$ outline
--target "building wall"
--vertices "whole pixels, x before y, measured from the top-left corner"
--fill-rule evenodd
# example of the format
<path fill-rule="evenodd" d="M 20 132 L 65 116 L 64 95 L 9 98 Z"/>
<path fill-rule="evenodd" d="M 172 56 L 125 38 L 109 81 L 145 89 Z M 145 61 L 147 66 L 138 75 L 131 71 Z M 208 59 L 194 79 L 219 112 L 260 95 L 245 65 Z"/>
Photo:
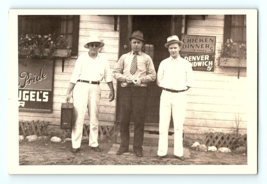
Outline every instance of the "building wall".
<path fill-rule="evenodd" d="M 215 67 L 214 72 L 210 72 L 194 71 L 194 76 L 195 80 L 194 87 L 188 91 L 188 103 L 186 120 L 184 126 L 184 133 L 193 134 L 201 134 L 205 132 L 217 132 L 232 133 L 236 128 L 236 121 L 239 117 L 241 120 L 239 125 L 240 133 L 246 133 L 247 123 L 247 108 L 246 104 L 247 100 L 246 81 L 246 68 L 240 70 L 240 76 L 238 80 L 238 68 L 227 68 L 218 66 L 221 52 L 221 46 L 223 42 L 224 26 L 224 15 L 207 15 L 204 20 L 202 16 L 189 16 L 187 26 L 187 35 L 201 35 L 216 36 L 216 44 Z"/>
<path fill-rule="evenodd" d="M 113 16 L 93 16 L 81 15 L 80 18 L 79 45 L 79 51 L 78 56 L 89 51 L 82 46 L 86 43 L 86 39 L 93 34 L 98 35 L 100 39 L 104 40 L 105 45 L 100 54 L 105 54 L 108 59 L 110 63 L 110 67 L 113 68 L 115 63 L 118 59 L 118 55 L 119 31 L 114 31 L 114 21 Z M 66 93 L 69 85 L 69 81 L 77 58 L 72 58 L 66 61 L 65 59 L 64 72 L 62 72 L 62 59 L 57 59 L 55 64 L 54 87 L 53 109 L 53 113 L 43 113 L 21 112 L 19 114 L 19 120 L 32 121 L 32 120 L 49 121 L 51 126 L 59 130 L 61 111 L 61 104 L 65 102 Z M 102 90 L 101 94 L 100 109 L 100 121 L 101 125 L 113 125 L 115 118 L 115 104 L 116 100 L 110 103 L 108 99 L 109 91 L 109 87 L 103 80 L 100 85 Z M 85 118 L 85 123 L 88 124 L 89 120 L 88 113 Z M 114 86 L 116 91 L 116 82 L 114 79 Z"/>
<path fill-rule="evenodd" d="M 203 35 L 216 36 L 216 47 L 215 68 L 215 72 L 206 72 L 194 71 L 195 82 L 194 87 L 188 91 L 188 102 L 186 120 L 184 126 L 184 133 L 189 134 L 202 134 L 206 132 L 225 132 L 229 133 L 234 131 L 236 126 L 236 117 L 242 118 L 239 126 L 241 133 L 246 133 L 247 120 L 246 105 L 246 69 L 241 69 L 239 79 L 237 78 L 238 68 L 226 68 L 218 66 L 218 61 L 221 51 L 221 45 L 223 41 L 223 37 L 224 15 L 214 16 L 209 14 L 204 20 L 202 16 L 190 16 L 188 22 L 187 35 Z M 88 51 L 83 46 L 86 42 L 86 38 L 93 34 L 99 35 L 106 45 L 101 52 L 106 55 L 109 60 L 112 70 L 118 58 L 119 46 L 119 30 L 114 32 L 114 21 L 113 16 L 94 16 L 80 15 L 80 21 L 79 44 L 79 55 Z M 57 59 L 55 65 L 53 113 L 41 113 L 19 112 L 19 120 L 25 120 L 29 121 L 34 120 L 49 121 L 52 126 L 59 129 L 60 121 L 60 115 L 61 103 L 65 103 L 65 96 L 69 84 L 69 80 L 77 58 L 73 58 L 65 61 L 64 72 L 62 72 L 62 61 Z M 105 82 L 101 82 L 101 86 L 100 121 L 102 125 L 111 125 L 115 122 L 116 100 L 112 102 L 108 101 L 109 88 Z M 85 118 L 85 123 L 89 123 L 87 114 Z M 115 89 L 116 91 L 116 81 L 113 79 Z"/>

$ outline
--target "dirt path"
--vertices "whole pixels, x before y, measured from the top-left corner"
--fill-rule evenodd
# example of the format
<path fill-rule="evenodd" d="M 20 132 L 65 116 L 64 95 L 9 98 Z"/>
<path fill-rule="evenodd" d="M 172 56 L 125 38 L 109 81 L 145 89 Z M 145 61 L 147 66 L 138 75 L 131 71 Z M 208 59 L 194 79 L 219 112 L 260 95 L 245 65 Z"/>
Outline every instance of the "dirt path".
<path fill-rule="evenodd" d="M 101 153 L 97 153 L 90 149 L 88 145 L 88 141 L 82 141 L 81 151 L 75 154 L 71 153 L 71 142 L 57 143 L 52 143 L 50 140 L 46 141 L 40 140 L 35 142 L 30 142 L 24 141 L 19 144 L 19 164 L 22 165 L 247 165 L 247 156 L 242 154 L 230 153 L 208 152 L 197 152 L 194 150 L 190 149 L 190 158 L 188 158 L 183 162 L 179 160 L 172 158 L 166 158 L 159 160 L 155 157 L 146 157 L 138 158 L 133 155 L 122 155 L 120 156 L 107 154 L 112 146 L 115 142 L 111 140 L 105 140 L 99 142 L 100 146 L 103 151 Z"/>

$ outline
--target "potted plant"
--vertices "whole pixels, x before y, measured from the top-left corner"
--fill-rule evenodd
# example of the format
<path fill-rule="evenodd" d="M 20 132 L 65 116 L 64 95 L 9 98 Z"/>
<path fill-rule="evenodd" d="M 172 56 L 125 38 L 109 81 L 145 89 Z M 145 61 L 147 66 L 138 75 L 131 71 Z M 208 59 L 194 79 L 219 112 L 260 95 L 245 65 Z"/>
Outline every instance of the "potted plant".
<path fill-rule="evenodd" d="M 224 44 L 222 46 L 221 58 L 219 60 L 219 64 L 220 66 L 229 67 L 246 67 L 246 45 L 244 44 L 233 43 L 232 39 L 227 39 L 227 42 Z"/>
<path fill-rule="evenodd" d="M 18 45 L 18 50 L 19 56 L 21 56 L 29 58 L 41 58 L 45 57 L 48 58 L 61 57 L 65 58 L 70 56 L 71 51 L 68 46 L 68 40 L 62 35 L 58 35 L 60 36 L 56 37 L 55 33 L 53 34 L 43 35 L 31 34 L 21 35 L 19 36 Z"/>

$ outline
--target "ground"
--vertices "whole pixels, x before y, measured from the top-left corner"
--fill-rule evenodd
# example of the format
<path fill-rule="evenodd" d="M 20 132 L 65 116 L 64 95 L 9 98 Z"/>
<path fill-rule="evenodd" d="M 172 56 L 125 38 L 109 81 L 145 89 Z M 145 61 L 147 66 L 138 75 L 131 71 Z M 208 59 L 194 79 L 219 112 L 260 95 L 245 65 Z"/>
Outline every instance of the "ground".
<path fill-rule="evenodd" d="M 242 153 L 231 153 L 209 152 L 201 152 L 194 149 L 186 148 L 189 152 L 189 155 L 184 162 L 171 157 L 166 158 L 159 160 L 154 156 L 146 156 L 139 158 L 133 154 L 121 155 L 108 154 L 114 144 L 117 144 L 115 138 L 111 139 L 106 139 L 99 142 L 102 151 L 101 153 L 97 153 L 90 149 L 88 145 L 88 141 L 82 141 L 81 151 L 75 154 L 71 152 L 71 142 L 69 141 L 57 143 L 51 142 L 49 139 L 45 140 L 40 140 L 33 142 L 29 142 L 25 140 L 19 143 L 19 164 L 22 165 L 247 165 L 247 158 L 246 154 Z M 147 146 L 156 146 L 154 145 L 149 145 L 146 142 Z"/>

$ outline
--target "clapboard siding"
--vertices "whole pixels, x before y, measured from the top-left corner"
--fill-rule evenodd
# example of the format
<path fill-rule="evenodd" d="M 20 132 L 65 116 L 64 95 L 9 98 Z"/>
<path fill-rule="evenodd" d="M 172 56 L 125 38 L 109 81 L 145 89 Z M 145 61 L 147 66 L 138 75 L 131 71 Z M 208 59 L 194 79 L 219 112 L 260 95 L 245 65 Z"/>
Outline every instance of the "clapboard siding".
<path fill-rule="evenodd" d="M 183 128 L 183 132 L 186 134 L 203 134 L 213 132 L 230 133 L 230 134 L 235 133 L 233 127 L 212 127 L 196 126 L 186 126 L 186 124 Z M 239 131 L 240 134 L 245 134 L 247 133 L 247 129 L 245 128 L 240 128 Z"/>
<path fill-rule="evenodd" d="M 199 15 L 192 16 L 187 16 L 188 19 L 187 24 L 187 35 L 199 35 L 216 36 L 216 43 L 214 72 L 206 72 L 194 71 L 194 86 L 188 91 L 187 100 L 188 101 L 187 108 L 186 119 L 184 125 L 184 133 L 199 133 L 216 131 L 223 132 L 232 132 L 236 127 L 236 120 L 238 115 L 240 118 L 240 124 L 239 126 L 245 134 L 247 126 L 247 87 L 246 68 L 240 68 L 240 75 L 238 79 L 238 68 L 227 68 L 218 66 L 221 51 L 221 47 L 223 43 L 224 25 L 224 15 L 209 15 L 204 17 Z M 183 25 L 186 23 L 183 20 Z"/>
<path fill-rule="evenodd" d="M 114 17 L 112 15 L 108 16 L 90 15 L 92 16 L 80 16 L 80 21 L 82 22 L 86 21 L 84 22 L 91 22 L 106 23 L 112 23 L 113 25 L 114 21 Z"/>
<path fill-rule="evenodd" d="M 214 34 L 214 33 L 219 34 L 223 34 L 223 29 L 220 27 L 203 27 L 198 26 L 194 27 L 188 27 L 187 33 L 189 34 L 187 35 L 193 35 L 197 33 L 205 33 L 205 35 Z"/>
<path fill-rule="evenodd" d="M 72 74 L 72 71 L 74 68 L 76 62 L 77 61 L 72 59 L 70 60 L 65 60 L 64 68 L 67 68 L 65 67 L 69 68 L 69 71 L 70 69 Z M 61 69 L 62 71 L 62 62 L 63 61 L 59 60 L 55 63 L 55 67 L 58 69 Z M 114 68 L 110 66 L 115 66 L 113 65 L 117 62 L 117 58 L 116 60 L 111 60 L 109 59 L 110 68 Z M 106 53 L 104 54 L 105 53 L 100 53 L 103 54 L 108 58 L 106 55 Z M 68 72 L 64 70 L 64 73 Z"/>
<path fill-rule="evenodd" d="M 223 104 L 225 105 L 217 104 L 206 104 L 204 105 L 200 103 L 200 104 L 193 102 L 188 102 L 187 107 L 187 111 L 192 111 L 209 112 L 218 112 L 227 113 L 231 113 L 235 114 L 237 111 L 241 114 L 247 113 L 247 108 L 245 106 L 241 105 L 231 105 Z"/>
<path fill-rule="evenodd" d="M 87 41 L 83 39 L 86 38 L 91 35 L 93 34 L 95 35 L 99 35 L 99 38 L 105 38 L 105 43 L 111 40 L 112 41 L 113 41 L 117 38 L 119 37 L 119 33 L 117 32 L 113 32 L 104 30 L 100 31 L 100 30 L 87 29 L 83 29 L 83 31 L 81 28 L 80 32 L 79 43 L 81 44 L 85 44 L 86 42 Z M 113 42 L 111 42 L 115 44 L 117 43 Z"/>
<path fill-rule="evenodd" d="M 207 19 L 206 21 L 205 19 L 205 26 L 216 27 L 223 27 L 224 25 L 224 20 L 211 19 Z M 198 20 L 191 20 L 188 22 L 188 26 L 191 27 L 196 27 L 203 26 L 203 22 Z"/>

